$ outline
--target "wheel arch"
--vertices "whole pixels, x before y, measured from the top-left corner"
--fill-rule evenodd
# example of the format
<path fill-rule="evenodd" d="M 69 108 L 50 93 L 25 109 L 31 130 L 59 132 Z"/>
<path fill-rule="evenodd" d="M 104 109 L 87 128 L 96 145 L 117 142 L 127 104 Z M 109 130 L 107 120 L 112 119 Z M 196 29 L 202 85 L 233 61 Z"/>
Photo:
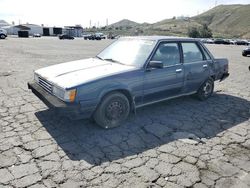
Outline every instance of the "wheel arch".
<path fill-rule="evenodd" d="M 107 96 L 113 93 L 117 92 L 121 93 L 126 96 L 129 101 L 130 107 L 131 107 L 130 110 L 134 110 L 135 106 L 134 104 L 134 100 L 132 95 L 130 91 L 128 90 L 130 89 L 124 88 L 115 88 L 107 90 L 106 91 L 101 93 L 99 96 L 98 105 L 97 103 L 96 109 L 97 109 L 103 99 Z"/>

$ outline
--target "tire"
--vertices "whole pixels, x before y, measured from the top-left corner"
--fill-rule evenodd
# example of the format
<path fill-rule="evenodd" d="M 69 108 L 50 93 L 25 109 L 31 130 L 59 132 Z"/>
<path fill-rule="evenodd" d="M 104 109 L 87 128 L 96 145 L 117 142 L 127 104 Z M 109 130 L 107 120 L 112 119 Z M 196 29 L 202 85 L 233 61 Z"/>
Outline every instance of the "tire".
<path fill-rule="evenodd" d="M 93 116 L 96 123 L 103 128 L 107 129 L 117 127 L 123 123 L 127 118 L 130 112 L 130 106 L 128 98 L 123 94 L 119 92 L 113 92 L 104 97 L 103 99 L 97 108 Z"/>
<path fill-rule="evenodd" d="M 203 101 L 207 99 L 213 94 L 214 88 L 214 80 L 211 78 L 210 78 L 204 82 L 200 87 L 197 92 L 197 94 L 196 94 L 199 100 Z"/>
<path fill-rule="evenodd" d="M 3 34 L 1 34 L 0 37 L 0 39 L 5 39 L 7 37 Z"/>

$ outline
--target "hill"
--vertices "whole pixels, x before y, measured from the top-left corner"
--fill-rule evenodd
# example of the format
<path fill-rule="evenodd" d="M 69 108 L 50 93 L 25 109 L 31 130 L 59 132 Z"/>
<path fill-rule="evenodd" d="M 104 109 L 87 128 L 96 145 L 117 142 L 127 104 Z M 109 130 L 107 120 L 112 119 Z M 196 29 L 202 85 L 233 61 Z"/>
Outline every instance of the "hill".
<path fill-rule="evenodd" d="M 250 38 L 250 4 L 246 5 L 220 5 L 209 10 L 201 14 L 194 17 L 186 18 L 178 18 L 166 19 L 156 23 L 152 24 L 145 23 L 141 24 L 125 19 L 113 24 L 108 26 L 110 32 L 121 35 L 169 35 L 186 36 L 189 28 L 194 27 L 200 27 L 204 24 L 207 24 L 212 31 L 215 37 L 223 37 L 228 38 L 232 37 L 239 38 Z"/>
<path fill-rule="evenodd" d="M 4 26 L 8 26 L 11 25 L 4 20 L 0 20 L 0 28 Z"/>
<path fill-rule="evenodd" d="M 248 5 L 221 5 L 214 8 L 202 14 L 192 18 L 199 23 L 204 23 L 208 25 L 212 30 L 215 34 L 216 33 L 224 35 L 229 35 L 237 37 L 241 37 L 250 38 L 250 4 Z"/>
<path fill-rule="evenodd" d="M 134 27 L 138 25 L 139 24 L 135 22 L 127 19 L 123 19 L 123 20 L 117 22 L 113 24 L 109 25 L 109 27 L 113 27 L 115 28 L 118 27 L 116 28 L 124 27 L 122 28 Z"/>

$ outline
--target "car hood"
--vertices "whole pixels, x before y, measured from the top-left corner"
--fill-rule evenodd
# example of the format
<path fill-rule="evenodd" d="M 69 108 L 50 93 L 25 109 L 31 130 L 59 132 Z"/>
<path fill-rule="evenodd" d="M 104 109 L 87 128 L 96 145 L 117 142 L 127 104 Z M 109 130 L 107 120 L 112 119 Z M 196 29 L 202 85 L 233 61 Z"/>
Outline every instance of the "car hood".
<path fill-rule="evenodd" d="M 69 88 L 92 81 L 98 79 L 112 75 L 133 70 L 137 68 L 136 67 L 130 66 L 114 63 L 112 63 L 108 61 L 101 60 L 94 58 L 88 58 L 90 59 L 79 60 L 55 65 L 43 68 L 35 71 L 35 73 L 56 85 L 63 88 Z"/>

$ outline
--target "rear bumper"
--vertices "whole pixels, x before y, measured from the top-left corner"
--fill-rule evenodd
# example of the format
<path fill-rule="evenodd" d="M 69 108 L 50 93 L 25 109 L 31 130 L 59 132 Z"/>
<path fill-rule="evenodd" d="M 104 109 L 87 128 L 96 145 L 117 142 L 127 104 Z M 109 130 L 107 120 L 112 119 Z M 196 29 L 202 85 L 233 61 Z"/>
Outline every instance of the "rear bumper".
<path fill-rule="evenodd" d="M 84 109 L 82 109 L 80 104 L 78 103 L 67 103 L 63 101 L 52 95 L 46 91 L 40 86 L 37 83 L 33 82 L 29 82 L 28 85 L 28 87 L 44 104 L 50 108 L 56 109 L 56 110 L 60 115 L 65 116 L 71 119 L 78 119 L 89 118 L 91 115 L 89 111 L 87 110 L 85 113 Z"/>

